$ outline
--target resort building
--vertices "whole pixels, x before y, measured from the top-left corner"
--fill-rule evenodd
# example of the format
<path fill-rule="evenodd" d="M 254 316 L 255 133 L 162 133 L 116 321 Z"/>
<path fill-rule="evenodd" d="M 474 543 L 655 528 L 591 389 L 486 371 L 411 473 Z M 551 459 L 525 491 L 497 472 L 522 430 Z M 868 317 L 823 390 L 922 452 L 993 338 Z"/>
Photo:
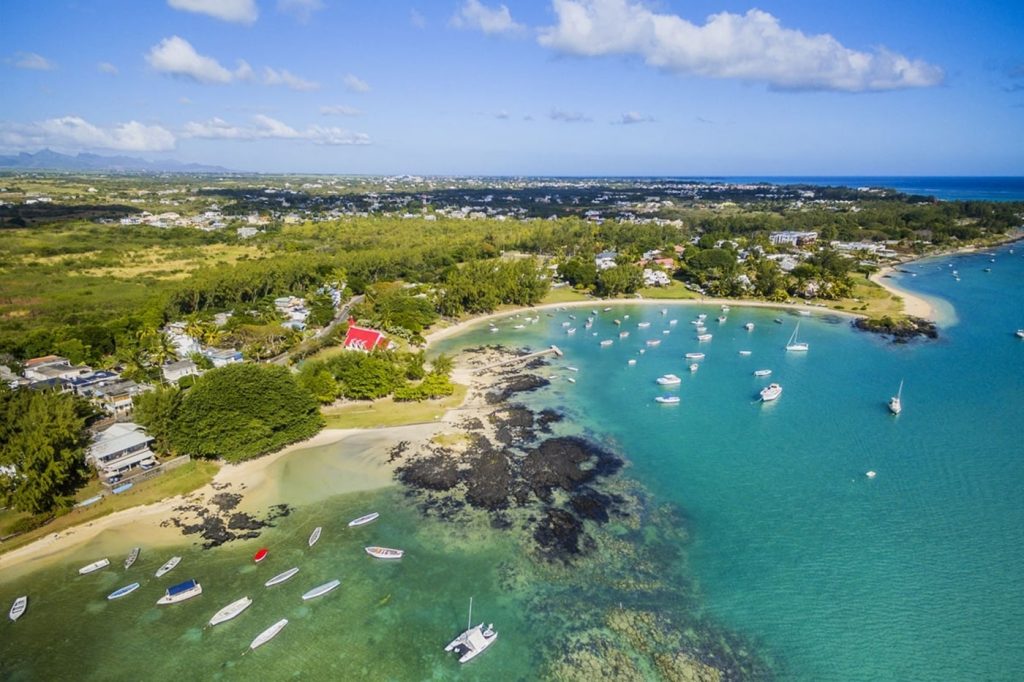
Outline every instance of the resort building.
<path fill-rule="evenodd" d="M 770 242 L 774 245 L 788 245 L 799 246 L 817 241 L 818 233 L 811 231 L 807 232 L 793 231 L 784 231 L 780 232 L 774 232 L 770 234 Z"/>
<path fill-rule="evenodd" d="M 154 461 L 154 454 L 149 447 L 153 440 L 140 425 L 130 422 L 124 422 L 115 424 L 96 434 L 86 456 L 87 461 L 91 463 L 104 478 L 117 474 L 121 474 L 145 462 Z"/>

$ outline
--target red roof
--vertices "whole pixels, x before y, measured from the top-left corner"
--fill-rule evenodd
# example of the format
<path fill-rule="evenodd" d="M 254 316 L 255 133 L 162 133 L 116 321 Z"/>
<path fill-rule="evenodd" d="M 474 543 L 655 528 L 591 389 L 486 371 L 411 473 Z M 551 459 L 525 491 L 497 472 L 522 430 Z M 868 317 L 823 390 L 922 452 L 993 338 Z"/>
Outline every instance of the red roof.
<path fill-rule="evenodd" d="M 65 358 L 55 355 L 49 355 L 30 359 L 25 362 L 25 367 L 30 368 L 39 365 L 43 365 L 59 361 L 64 361 Z"/>
<path fill-rule="evenodd" d="M 357 326 L 353 324 L 354 320 L 350 320 L 348 330 L 345 338 L 342 344 L 344 348 L 367 351 L 371 351 L 379 347 L 387 347 L 388 341 L 382 332 Z"/>

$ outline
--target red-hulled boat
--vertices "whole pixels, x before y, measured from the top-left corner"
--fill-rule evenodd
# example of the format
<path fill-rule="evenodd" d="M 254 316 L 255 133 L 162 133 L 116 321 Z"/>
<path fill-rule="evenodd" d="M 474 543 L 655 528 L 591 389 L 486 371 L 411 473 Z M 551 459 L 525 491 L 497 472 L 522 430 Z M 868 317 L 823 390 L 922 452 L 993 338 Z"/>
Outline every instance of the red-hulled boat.
<path fill-rule="evenodd" d="M 256 563 L 258 563 L 265 559 L 268 554 L 268 549 L 262 548 L 258 551 L 257 551 L 253 558 Z"/>

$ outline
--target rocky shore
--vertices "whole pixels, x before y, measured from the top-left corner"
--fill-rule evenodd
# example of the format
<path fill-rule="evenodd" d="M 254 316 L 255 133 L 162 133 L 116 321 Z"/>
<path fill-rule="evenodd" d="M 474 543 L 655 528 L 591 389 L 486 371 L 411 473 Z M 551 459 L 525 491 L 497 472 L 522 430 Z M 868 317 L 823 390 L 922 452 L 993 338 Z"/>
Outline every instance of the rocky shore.
<path fill-rule="evenodd" d="M 242 493 L 229 492 L 231 484 L 212 485 L 214 493 L 207 495 L 195 494 L 185 498 L 184 503 L 173 508 L 173 515 L 161 523 L 161 527 L 174 527 L 180 529 L 183 535 L 198 535 L 204 549 L 209 549 L 237 539 L 249 539 L 258 537 L 262 529 L 272 526 L 275 519 L 290 515 L 291 510 L 285 503 L 272 506 L 262 518 L 236 510 L 242 499 Z"/>
<path fill-rule="evenodd" d="M 853 320 L 852 325 L 856 329 L 867 332 L 879 334 L 891 338 L 893 343 L 904 344 L 920 336 L 929 339 L 938 339 L 938 333 L 936 323 L 921 318 L 911 316 L 897 320 L 887 316 L 877 319 L 860 318 Z"/>

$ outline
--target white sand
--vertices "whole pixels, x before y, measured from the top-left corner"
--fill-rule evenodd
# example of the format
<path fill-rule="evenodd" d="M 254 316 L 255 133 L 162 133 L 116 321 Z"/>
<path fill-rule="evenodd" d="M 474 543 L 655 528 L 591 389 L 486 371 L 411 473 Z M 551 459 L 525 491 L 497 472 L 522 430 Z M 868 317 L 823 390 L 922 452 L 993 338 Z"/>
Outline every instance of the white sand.
<path fill-rule="evenodd" d="M 885 276 L 894 273 L 894 267 L 886 266 L 870 276 L 871 281 L 877 284 L 890 293 L 898 297 L 902 300 L 904 312 L 909 315 L 932 321 L 936 321 L 937 313 L 935 307 L 927 299 L 898 287 L 891 278 Z"/>

